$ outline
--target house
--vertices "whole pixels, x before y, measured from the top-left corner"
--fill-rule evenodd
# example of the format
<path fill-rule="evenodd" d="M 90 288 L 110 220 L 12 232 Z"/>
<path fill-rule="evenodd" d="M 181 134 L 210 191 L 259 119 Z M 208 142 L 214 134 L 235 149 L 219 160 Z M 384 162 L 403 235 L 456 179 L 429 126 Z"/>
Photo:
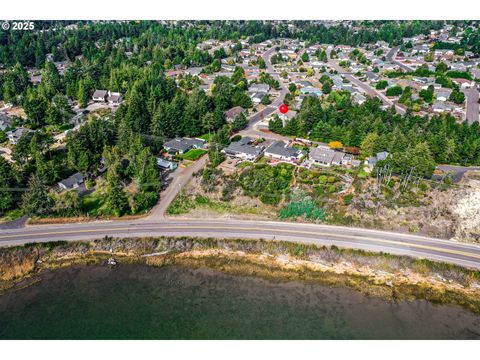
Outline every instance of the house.
<path fill-rule="evenodd" d="M 123 100 L 123 99 L 122 95 L 118 92 L 110 92 L 109 90 L 108 95 L 108 102 L 113 105 L 119 105 Z"/>
<path fill-rule="evenodd" d="M 371 71 L 366 71 L 365 73 L 365 77 L 369 82 L 374 83 L 378 82 L 379 80 L 379 76 L 373 72 Z"/>
<path fill-rule="evenodd" d="M 193 76 L 200 76 L 201 72 L 202 72 L 202 68 L 200 67 L 192 67 L 185 70 L 185 73 L 190 75 Z"/>
<path fill-rule="evenodd" d="M 310 151 L 309 158 L 311 162 L 318 165 L 325 166 L 341 165 L 345 154 L 342 152 L 337 151 L 324 146 L 319 146 L 314 148 Z"/>
<path fill-rule="evenodd" d="M 235 66 L 226 64 L 222 64 L 221 68 L 226 71 L 229 72 L 234 72 L 235 68 Z"/>
<path fill-rule="evenodd" d="M 10 116 L 9 116 L 5 113 L 0 113 L 0 130 L 4 131 L 12 126 L 13 122 Z"/>
<path fill-rule="evenodd" d="M 452 81 L 458 85 L 463 89 L 470 88 L 475 86 L 475 81 L 459 78 L 452 78 Z"/>
<path fill-rule="evenodd" d="M 203 85 L 199 85 L 199 89 L 200 89 L 206 93 L 209 94 L 211 93 L 211 90 L 212 88 L 210 84 L 201 84 Z"/>
<path fill-rule="evenodd" d="M 391 154 L 386 151 L 381 151 L 383 152 L 378 152 L 376 155 L 377 160 L 380 161 L 386 160 L 389 156 Z"/>
<path fill-rule="evenodd" d="M 313 85 L 310 81 L 306 80 L 300 80 L 296 81 L 296 84 L 301 87 L 312 87 Z"/>
<path fill-rule="evenodd" d="M 262 100 L 268 93 L 266 92 L 250 92 L 248 93 L 251 99 L 254 104 L 259 104 Z"/>
<path fill-rule="evenodd" d="M 174 79 L 179 76 L 183 74 L 184 72 L 184 71 L 180 69 L 178 70 L 170 70 L 166 72 L 165 73 L 166 76 L 172 79 Z"/>
<path fill-rule="evenodd" d="M 354 103 L 359 105 L 363 104 L 366 100 L 366 97 L 360 93 L 358 92 L 354 92 L 352 96 L 353 100 Z"/>
<path fill-rule="evenodd" d="M 267 84 L 251 84 L 248 90 L 253 93 L 255 92 L 259 92 L 268 93 L 270 89 L 270 86 Z"/>
<path fill-rule="evenodd" d="M 174 170 L 178 167 L 178 163 L 176 162 L 170 161 L 162 158 L 156 157 L 156 162 L 157 166 L 163 169 L 170 170 Z"/>
<path fill-rule="evenodd" d="M 263 151 L 263 147 L 251 145 L 253 139 L 249 137 L 244 137 L 236 142 L 232 142 L 228 147 L 222 150 L 222 152 L 229 156 L 238 158 L 242 160 L 254 161 L 260 157 Z"/>
<path fill-rule="evenodd" d="M 305 152 L 299 149 L 292 147 L 288 147 L 288 144 L 283 141 L 274 141 L 270 146 L 266 148 L 265 152 L 265 156 L 267 156 L 276 159 L 292 162 L 296 162 L 302 158 L 305 154 Z"/>
<path fill-rule="evenodd" d="M 164 143 L 164 149 L 170 153 L 175 154 L 183 154 L 192 149 L 196 149 L 203 148 L 205 145 L 206 141 L 202 139 L 180 138 L 175 138 Z"/>
<path fill-rule="evenodd" d="M 301 87 L 300 92 L 303 94 L 315 94 L 316 96 L 320 96 L 323 94 L 321 90 L 315 87 L 311 86 Z"/>
<path fill-rule="evenodd" d="M 85 176 L 83 174 L 79 173 L 75 173 L 69 177 L 59 182 L 58 183 L 59 188 L 62 190 L 69 190 L 78 188 L 81 184 L 83 184 L 85 180 Z"/>
<path fill-rule="evenodd" d="M 9 131 L 6 133 L 9 140 L 12 145 L 18 144 L 17 143 L 23 135 L 33 132 L 32 130 L 22 127 L 17 128 L 17 129 Z"/>
<path fill-rule="evenodd" d="M 245 110 L 243 107 L 239 106 L 235 106 L 229 110 L 224 112 L 225 118 L 227 122 L 231 122 L 239 115 L 245 111 Z"/>
<path fill-rule="evenodd" d="M 378 161 L 382 161 L 387 159 L 390 155 L 390 153 L 389 153 L 385 151 L 377 153 L 375 156 L 370 157 L 365 160 L 365 164 L 371 169 L 375 166 Z"/>
<path fill-rule="evenodd" d="M 107 90 L 95 90 L 94 94 L 93 92 L 92 100 L 96 102 L 107 102 L 108 92 Z"/>
<path fill-rule="evenodd" d="M 434 112 L 438 113 L 442 113 L 447 110 L 447 106 L 444 102 L 438 101 L 437 101 L 433 104 L 432 108 Z"/>
<path fill-rule="evenodd" d="M 207 39 L 209 40 L 205 40 L 204 43 L 205 44 L 211 46 L 213 46 L 218 45 L 218 41 L 214 39 Z"/>
<path fill-rule="evenodd" d="M 452 89 L 442 88 L 438 90 L 437 91 L 435 95 L 437 101 L 440 101 L 444 102 L 448 100 L 452 92 Z"/>

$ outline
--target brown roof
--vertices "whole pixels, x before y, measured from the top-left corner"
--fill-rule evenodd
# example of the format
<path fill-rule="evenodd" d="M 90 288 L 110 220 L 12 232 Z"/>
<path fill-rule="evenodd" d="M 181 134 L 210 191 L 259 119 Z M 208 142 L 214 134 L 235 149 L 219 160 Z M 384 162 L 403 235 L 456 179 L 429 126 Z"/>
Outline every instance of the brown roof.
<path fill-rule="evenodd" d="M 240 114 L 245 110 L 244 108 L 240 106 L 236 106 L 225 112 L 225 117 L 228 119 L 232 119 L 239 115 Z"/>

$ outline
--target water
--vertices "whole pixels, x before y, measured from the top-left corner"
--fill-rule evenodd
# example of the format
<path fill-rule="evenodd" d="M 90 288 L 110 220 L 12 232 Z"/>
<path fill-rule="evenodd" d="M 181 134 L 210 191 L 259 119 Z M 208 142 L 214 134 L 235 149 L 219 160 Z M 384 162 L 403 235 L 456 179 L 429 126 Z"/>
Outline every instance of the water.
<path fill-rule="evenodd" d="M 103 266 L 74 267 L 43 273 L 40 282 L 26 288 L 8 292 L 0 297 L 0 338 L 7 339 L 480 339 L 480 317 L 458 307 L 431 304 L 423 301 L 392 303 L 381 299 L 367 297 L 347 288 L 328 288 L 318 284 L 295 282 L 272 282 L 256 278 L 233 276 L 206 269 L 190 269 L 174 266 L 159 268 L 136 265 L 121 265 L 113 269 Z"/>

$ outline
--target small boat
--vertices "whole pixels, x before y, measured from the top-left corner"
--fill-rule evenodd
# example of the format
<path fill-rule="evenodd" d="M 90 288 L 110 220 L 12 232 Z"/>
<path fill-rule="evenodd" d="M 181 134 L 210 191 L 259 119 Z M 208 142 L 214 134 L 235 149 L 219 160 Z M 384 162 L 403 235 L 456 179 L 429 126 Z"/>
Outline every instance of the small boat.
<path fill-rule="evenodd" d="M 113 266 L 117 265 L 117 261 L 113 258 L 109 258 L 107 262 L 108 265 Z"/>

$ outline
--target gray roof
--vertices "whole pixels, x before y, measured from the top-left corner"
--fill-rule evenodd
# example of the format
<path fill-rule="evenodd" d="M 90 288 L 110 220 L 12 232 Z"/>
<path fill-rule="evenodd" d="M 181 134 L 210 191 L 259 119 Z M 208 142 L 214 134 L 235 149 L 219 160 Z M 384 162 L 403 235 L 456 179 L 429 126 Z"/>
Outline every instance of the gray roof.
<path fill-rule="evenodd" d="M 22 127 L 18 127 L 20 128 L 17 128 L 8 132 L 7 131 L 7 136 L 11 137 L 14 139 L 20 139 L 24 134 L 32 132 L 32 130 Z"/>
<path fill-rule="evenodd" d="M 202 147 L 205 143 L 205 141 L 200 139 L 182 138 L 175 138 L 164 143 L 164 147 L 169 149 L 178 151 L 183 152 L 188 151 L 189 149 Z"/>
<path fill-rule="evenodd" d="M 323 147 L 317 147 L 312 149 L 311 150 L 309 156 L 312 160 L 328 164 L 332 162 L 334 158 L 335 154 L 335 151 L 331 149 Z"/>
<path fill-rule="evenodd" d="M 367 160 L 369 166 L 373 167 L 378 161 L 382 161 L 387 159 L 390 155 L 390 153 L 386 151 L 384 151 L 376 154 L 376 156 L 369 157 Z"/>
<path fill-rule="evenodd" d="M 311 87 L 313 86 L 311 82 L 307 80 L 299 80 L 301 81 L 297 81 L 297 85 L 298 84 L 303 87 Z"/>
<path fill-rule="evenodd" d="M 373 72 L 371 71 L 366 71 L 365 74 L 367 78 L 368 79 L 373 81 L 377 81 L 379 78 L 379 76 Z"/>
<path fill-rule="evenodd" d="M 253 100 L 254 98 L 261 99 L 259 100 L 264 99 L 262 98 L 268 94 L 269 93 L 265 92 L 253 92 L 249 91 L 248 93 L 251 99 Z"/>
<path fill-rule="evenodd" d="M 240 140 L 236 142 L 232 142 L 228 147 L 224 149 L 224 152 L 231 155 L 244 154 L 250 155 L 256 157 L 260 155 L 262 151 L 262 149 L 261 148 L 250 145 L 252 139 L 248 137 L 245 137 Z"/>
<path fill-rule="evenodd" d="M 438 101 L 437 101 L 433 104 L 433 109 L 444 110 L 448 107 L 442 102 Z"/>
<path fill-rule="evenodd" d="M 187 69 L 186 72 L 192 75 L 198 75 L 202 72 L 202 68 L 200 67 L 191 67 Z"/>
<path fill-rule="evenodd" d="M 340 163 L 343 159 L 345 156 L 346 155 L 342 152 L 336 151 L 334 151 L 334 156 L 332 162 L 336 163 Z"/>
<path fill-rule="evenodd" d="M 161 167 L 164 168 L 170 168 L 178 166 L 176 162 L 169 161 L 165 159 L 157 157 L 156 158 L 156 164 Z"/>
<path fill-rule="evenodd" d="M 387 158 L 390 154 L 388 152 L 384 151 L 382 152 L 377 153 L 376 157 L 378 160 L 379 161 L 386 160 Z"/>
<path fill-rule="evenodd" d="M 114 102 L 120 102 L 122 99 L 122 95 L 119 93 L 111 93 L 109 97 L 108 98 L 109 101 Z"/>
<path fill-rule="evenodd" d="M 75 185 L 79 185 L 84 182 L 84 175 L 80 173 L 75 173 L 69 177 L 59 182 L 58 184 L 61 185 L 66 188 L 69 189 L 75 186 Z"/>
<path fill-rule="evenodd" d="M 105 98 L 107 96 L 108 92 L 107 90 L 95 90 L 95 92 L 93 94 L 92 98 Z"/>
<path fill-rule="evenodd" d="M 248 88 L 249 92 L 263 92 L 267 93 L 270 89 L 270 86 L 267 84 L 253 84 Z"/>
<path fill-rule="evenodd" d="M 8 114 L 4 113 L 0 113 L 0 129 L 3 130 L 10 127 L 11 126 L 13 122 L 11 118 Z"/>
<path fill-rule="evenodd" d="M 245 110 L 243 107 L 239 106 L 236 106 L 227 111 L 225 111 L 225 117 L 228 119 L 233 119 L 240 114 Z"/>
<path fill-rule="evenodd" d="M 370 167 L 376 166 L 374 165 L 377 163 L 378 159 L 374 156 L 372 157 L 367 158 L 367 162 Z"/>
<path fill-rule="evenodd" d="M 304 153 L 299 149 L 291 147 L 288 147 L 286 143 L 282 141 L 275 141 L 264 151 L 266 152 L 284 157 L 294 158 L 298 158 Z"/>

